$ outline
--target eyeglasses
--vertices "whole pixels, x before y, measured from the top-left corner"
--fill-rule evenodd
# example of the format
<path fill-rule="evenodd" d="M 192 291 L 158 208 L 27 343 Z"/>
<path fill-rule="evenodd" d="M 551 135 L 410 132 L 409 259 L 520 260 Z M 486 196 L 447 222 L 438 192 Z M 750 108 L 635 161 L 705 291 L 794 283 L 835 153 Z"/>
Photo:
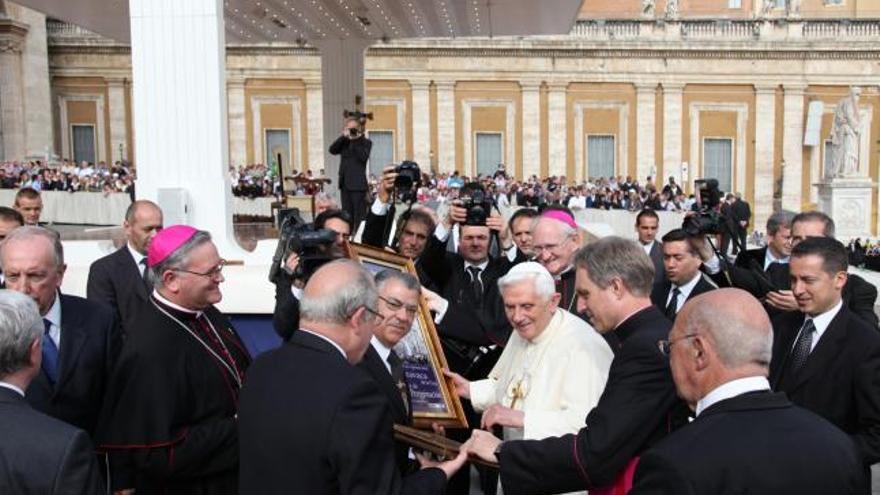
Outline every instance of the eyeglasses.
<path fill-rule="evenodd" d="M 554 252 L 558 248 L 567 242 L 573 236 L 565 236 L 567 237 L 558 243 L 542 245 L 533 245 L 533 249 L 536 255 L 542 254 L 545 251 L 550 252 Z"/>
<path fill-rule="evenodd" d="M 172 271 L 182 272 L 213 279 L 221 275 L 224 268 L 228 264 L 227 260 L 221 259 L 219 263 L 215 267 L 208 270 L 204 272 L 198 272 L 189 270 L 181 269 L 172 269 Z"/>
<path fill-rule="evenodd" d="M 378 319 L 380 320 L 384 318 L 382 314 L 375 310 L 365 305 L 362 307 L 375 318 L 373 320 Z"/>
<path fill-rule="evenodd" d="M 388 307 L 393 311 L 398 311 L 404 307 L 408 316 L 415 316 L 419 310 L 418 306 L 412 305 L 407 305 L 397 300 L 393 299 L 389 299 L 379 295 L 379 299 L 385 302 Z"/>
<path fill-rule="evenodd" d="M 680 341 L 698 336 L 700 334 L 694 333 L 688 334 L 676 339 L 665 340 L 661 340 L 657 342 L 658 348 L 663 355 L 668 356 L 670 355 L 672 345 L 677 342 Z"/>

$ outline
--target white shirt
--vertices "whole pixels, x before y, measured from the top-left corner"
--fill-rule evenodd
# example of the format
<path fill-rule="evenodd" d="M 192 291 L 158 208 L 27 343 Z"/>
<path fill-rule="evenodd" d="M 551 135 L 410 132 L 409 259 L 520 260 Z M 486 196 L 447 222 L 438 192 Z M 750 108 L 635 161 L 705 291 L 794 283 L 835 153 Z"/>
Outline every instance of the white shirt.
<path fill-rule="evenodd" d="M 757 391 L 770 391 L 770 386 L 766 377 L 760 376 L 754 376 L 734 380 L 726 383 L 714 389 L 708 394 L 698 401 L 695 412 L 697 417 L 706 409 L 719 402 L 745 393 Z"/>
<path fill-rule="evenodd" d="M 390 375 L 391 371 L 390 364 L 388 361 L 388 358 L 391 352 L 391 349 L 387 347 L 373 335 L 371 339 L 370 343 L 381 359 L 386 368 Z"/>
<path fill-rule="evenodd" d="M 152 295 L 161 303 L 173 309 L 186 313 L 196 315 L 197 318 L 203 312 L 186 308 L 172 302 L 162 296 L 159 291 L 154 289 Z"/>
<path fill-rule="evenodd" d="M 306 332 L 323 340 L 329 343 L 338 350 L 344 359 L 348 360 L 347 354 L 345 352 L 337 343 L 327 337 L 309 330 L 300 327 L 300 331 Z"/>
<path fill-rule="evenodd" d="M 789 257 L 780 258 L 776 258 L 772 253 L 770 248 L 768 247 L 766 251 L 764 263 L 765 272 L 772 263 L 789 264 Z"/>
<path fill-rule="evenodd" d="M 58 349 L 60 349 L 61 329 L 61 313 L 60 294 L 56 291 L 55 299 L 52 305 L 48 311 L 42 318 L 49 321 L 51 325 L 50 326 L 49 335 L 51 339 L 55 344 Z"/>
<path fill-rule="evenodd" d="M 827 329 L 831 322 L 838 313 L 842 307 L 842 300 L 829 310 L 813 317 L 807 316 L 804 321 L 805 324 L 807 320 L 812 319 L 815 329 L 814 335 L 811 344 L 810 353 L 814 350 L 820 339 Z M 801 332 L 803 329 L 803 324 L 794 341 L 793 348 L 796 344 Z"/>
<path fill-rule="evenodd" d="M 146 256 L 140 253 L 133 248 L 130 243 L 125 244 L 135 263 L 138 268 L 141 277 L 143 277 L 146 267 L 146 263 L 142 264 L 141 260 L 146 258 Z"/>
<path fill-rule="evenodd" d="M 702 277 L 702 272 L 698 272 L 694 278 L 682 286 L 676 286 L 674 283 L 670 288 L 669 293 L 667 297 L 666 306 L 669 306 L 673 294 L 673 290 L 677 287 L 680 291 L 678 297 L 676 305 L 676 314 L 680 310 L 690 294 Z"/>
<path fill-rule="evenodd" d="M 642 247 L 646 254 L 650 256 L 651 251 L 656 241 L 652 241 L 646 244 L 641 244 Z"/>
<path fill-rule="evenodd" d="M 6 382 L 0 381 L 0 388 L 6 388 L 12 390 L 16 392 L 23 397 L 25 397 L 25 394 L 23 390 L 16 386 Z"/>
<path fill-rule="evenodd" d="M 489 261 L 487 258 L 485 261 L 479 264 L 475 264 L 465 260 L 464 267 L 465 273 L 468 277 L 468 280 L 470 280 L 471 274 L 469 267 L 474 267 L 479 268 L 478 279 L 482 284 L 482 277 L 488 265 Z"/>

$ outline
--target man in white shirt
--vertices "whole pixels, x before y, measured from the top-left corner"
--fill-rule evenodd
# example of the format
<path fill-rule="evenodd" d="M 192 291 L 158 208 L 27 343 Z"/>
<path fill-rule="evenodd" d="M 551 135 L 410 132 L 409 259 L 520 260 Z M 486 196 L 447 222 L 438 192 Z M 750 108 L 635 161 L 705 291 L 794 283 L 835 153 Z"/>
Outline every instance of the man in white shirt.
<path fill-rule="evenodd" d="M 669 356 L 677 391 L 695 412 L 696 419 L 643 454 L 637 468 L 632 494 L 661 494 L 708 493 L 720 495 L 742 493 L 775 493 L 783 486 L 786 493 L 827 494 L 853 494 L 865 491 L 862 466 L 853 442 L 828 422 L 792 404 L 783 393 L 772 393 L 767 377 L 773 339 L 770 322 L 760 303 L 746 292 L 738 289 L 721 289 L 697 297 L 683 308 L 667 340 L 657 342 L 660 350 Z"/>
<path fill-rule="evenodd" d="M 650 257 L 655 268 L 655 275 L 654 280 L 655 284 L 662 283 L 665 279 L 662 244 L 655 239 L 659 229 L 659 217 L 656 212 L 651 209 L 644 209 L 637 214 L 635 226 L 639 243 L 645 252 Z"/>
<path fill-rule="evenodd" d="M 603 338 L 585 321 L 558 307 L 559 296 L 550 273 L 537 262 L 525 262 L 515 266 L 498 282 L 504 302 L 506 315 L 514 330 L 499 360 L 485 380 L 469 381 L 455 373 L 447 372 L 454 380 L 456 394 L 471 400 L 475 410 L 482 412 L 481 428 L 490 429 L 496 425 L 504 426 L 504 439 L 539 439 L 578 431 L 588 413 L 597 403 L 604 389 L 613 353 Z"/>
<path fill-rule="evenodd" d="M 652 300 L 656 306 L 662 310 L 669 319 L 674 320 L 677 314 L 688 299 L 697 295 L 718 288 L 713 282 L 702 274 L 700 270 L 702 263 L 697 244 L 703 239 L 693 238 L 681 229 L 674 229 L 662 237 L 662 244 L 666 277 L 665 283 L 655 285 L 652 294 Z"/>

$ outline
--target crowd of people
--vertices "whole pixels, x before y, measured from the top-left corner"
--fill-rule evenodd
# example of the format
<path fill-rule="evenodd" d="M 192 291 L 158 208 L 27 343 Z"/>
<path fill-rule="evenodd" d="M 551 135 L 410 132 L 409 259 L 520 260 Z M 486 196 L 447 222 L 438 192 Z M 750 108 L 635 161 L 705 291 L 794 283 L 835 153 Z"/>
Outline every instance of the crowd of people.
<path fill-rule="evenodd" d="M 73 160 L 63 159 L 48 163 L 38 160 L 28 161 L 11 161 L 0 163 L 0 189 L 11 189 L 31 188 L 37 191 L 57 191 L 76 192 L 81 191 L 107 193 L 118 192 L 131 193 L 136 179 L 135 171 L 124 162 L 117 161 L 110 165 L 102 161 L 96 164 L 84 161 L 78 163 Z"/>
<path fill-rule="evenodd" d="M 273 277 L 277 301 L 272 323 L 283 344 L 256 356 L 229 318 L 218 310 L 226 265 L 209 233 L 187 225 L 164 226 L 160 206 L 145 200 L 134 201 L 122 221 L 127 244 L 90 265 L 85 299 L 61 293 L 65 252 L 57 234 L 39 225 L 39 190 L 22 188 L 13 208 L 0 208 L 0 435 L 0 490 L 4 493 L 106 493 L 226 494 L 231 493 L 363 493 L 536 494 L 569 492 L 654 494 L 743 493 L 868 494 L 871 465 L 880 461 L 880 338 L 874 305 L 878 289 L 848 271 L 848 250 L 834 238 L 834 221 L 821 212 L 776 212 L 767 220 L 764 248 L 741 250 L 735 259 L 714 252 L 704 234 L 673 229 L 658 239 L 659 215 L 647 207 L 635 214 L 636 242 L 612 235 L 587 243 L 570 207 L 552 201 L 517 209 L 504 219 L 497 211 L 478 221 L 460 200 L 451 200 L 443 215 L 420 204 L 396 214 L 394 166 L 385 168 L 361 225 L 324 195 L 311 228 L 324 235 L 317 257 L 290 242 Z M 414 393 L 431 375 L 411 376 L 413 364 L 402 346 L 422 308 L 429 310 L 448 366 L 436 375 L 461 402 L 468 429 L 435 428 L 434 432 L 462 443 L 457 454 L 438 459 L 395 439 L 392 425 L 413 426 L 425 411 L 425 395 Z M 415 273 L 370 269 L 344 257 L 346 243 L 360 227 L 362 243 L 411 259 Z M 453 188 L 466 197 L 482 186 L 476 182 Z M 718 206 L 733 216 L 735 195 Z"/>

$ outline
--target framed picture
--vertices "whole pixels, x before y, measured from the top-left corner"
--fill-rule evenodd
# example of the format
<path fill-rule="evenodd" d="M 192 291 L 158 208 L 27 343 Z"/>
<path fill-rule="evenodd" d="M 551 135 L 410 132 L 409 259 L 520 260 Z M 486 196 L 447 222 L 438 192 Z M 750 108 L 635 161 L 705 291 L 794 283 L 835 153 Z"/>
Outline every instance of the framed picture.
<path fill-rule="evenodd" d="M 453 428 L 467 428 L 467 421 L 458 396 L 454 392 L 454 387 L 451 379 L 445 378 L 440 369 L 448 367 L 433 320 L 424 298 L 420 297 L 419 309 L 410 331 L 394 348 L 403 362 L 405 380 L 410 392 L 414 426 L 418 428 L 431 428 L 431 423 Z M 413 263 L 408 258 L 376 248 L 359 244 L 349 244 L 348 253 L 350 258 L 358 261 L 371 273 L 375 274 L 388 269 L 402 271 L 418 276 Z"/>

